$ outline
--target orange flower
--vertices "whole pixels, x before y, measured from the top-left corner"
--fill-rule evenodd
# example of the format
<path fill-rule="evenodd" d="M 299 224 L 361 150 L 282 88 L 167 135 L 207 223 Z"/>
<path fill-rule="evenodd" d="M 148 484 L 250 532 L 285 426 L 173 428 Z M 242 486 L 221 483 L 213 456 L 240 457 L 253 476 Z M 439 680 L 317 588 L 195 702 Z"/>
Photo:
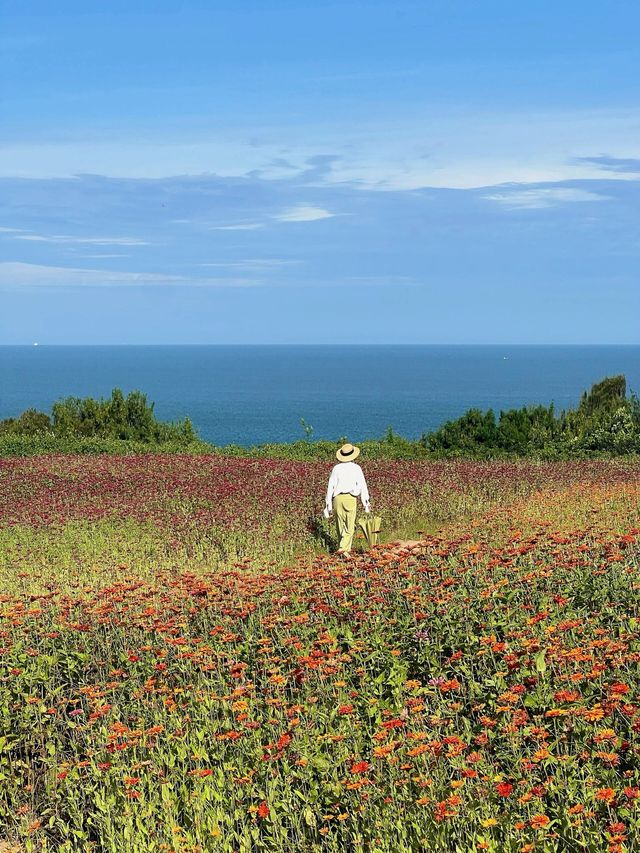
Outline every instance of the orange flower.
<path fill-rule="evenodd" d="M 610 788 L 602 788 L 597 790 L 596 795 L 595 794 L 597 800 L 610 804 L 614 802 L 616 798 L 616 793 L 614 789 Z"/>
<path fill-rule="evenodd" d="M 269 816 L 270 810 L 265 800 L 258 806 L 257 812 L 258 818 L 264 819 Z"/>
<path fill-rule="evenodd" d="M 550 757 L 550 752 L 545 748 L 536 751 L 531 759 L 534 763 L 538 763 Z"/>
<path fill-rule="evenodd" d="M 285 748 L 289 746 L 292 740 L 292 736 L 288 733 L 283 733 L 280 737 L 277 743 L 277 749 L 280 751 L 284 750 Z"/>
<path fill-rule="evenodd" d="M 550 823 L 550 819 L 546 814 L 541 814 L 533 817 L 530 821 L 530 827 L 537 829 L 543 829 L 547 827 Z"/>
<path fill-rule="evenodd" d="M 374 757 L 379 758 L 383 758 L 391 754 L 399 745 L 399 741 L 391 741 L 385 745 L 373 748 L 373 753 Z"/>
<path fill-rule="evenodd" d="M 429 750 L 429 746 L 425 744 L 421 744 L 407 751 L 407 755 L 411 757 L 415 757 L 421 755 Z"/>
<path fill-rule="evenodd" d="M 353 764 L 350 771 L 352 775 L 362 774 L 367 772 L 369 770 L 370 766 L 369 762 L 365 761 L 360 761 Z"/>
<path fill-rule="evenodd" d="M 601 706 L 596 705 L 592 708 L 586 710 L 581 713 L 584 719 L 590 722 L 595 722 L 605 718 L 605 713 Z"/>
<path fill-rule="evenodd" d="M 612 684 L 609 688 L 609 693 L 615 696 L 622 696 L 627 694 L 630 690 L 629 686 L 621 682 Z"/>
<path fill-rule="evenodd" d="M 610 752 L 598 751 L 595 756 L 602 761 L 610 766 L 617 766 L 620 762 L 620 756 L 616 753 Z"/>

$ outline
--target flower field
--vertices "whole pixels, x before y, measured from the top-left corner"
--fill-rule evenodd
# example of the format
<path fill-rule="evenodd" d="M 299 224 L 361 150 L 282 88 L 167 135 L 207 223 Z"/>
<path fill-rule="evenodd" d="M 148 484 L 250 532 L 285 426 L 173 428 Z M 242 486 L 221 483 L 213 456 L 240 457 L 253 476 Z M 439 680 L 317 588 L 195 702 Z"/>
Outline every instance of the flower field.
<path fill-rule="evenodd" d="M 389 530 L 425 529 L 418 546 L 384 544 L 345 563 L 326 553 L 321 544 L 328 531 L 317 521 L 330 465 L 212 457 L 44 457 L 0 462 L 0 850 L 33 851 L 337 851 L 629 851 L 640 849 L 640 469 L 638 463 L 364 463 L 373 499 Z"/>

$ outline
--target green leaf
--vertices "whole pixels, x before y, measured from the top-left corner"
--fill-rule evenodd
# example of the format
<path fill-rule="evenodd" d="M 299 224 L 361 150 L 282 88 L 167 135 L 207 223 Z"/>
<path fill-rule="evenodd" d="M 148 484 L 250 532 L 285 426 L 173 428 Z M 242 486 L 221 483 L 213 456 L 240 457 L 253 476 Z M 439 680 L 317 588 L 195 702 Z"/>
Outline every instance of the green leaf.
<path fill-rule="evenodd" d="M 535 657 L 535 665 L 537 672 L 543 675 L 547 671 L 547 666 L 545 658 L 545 650 L 541 650 Z"/>

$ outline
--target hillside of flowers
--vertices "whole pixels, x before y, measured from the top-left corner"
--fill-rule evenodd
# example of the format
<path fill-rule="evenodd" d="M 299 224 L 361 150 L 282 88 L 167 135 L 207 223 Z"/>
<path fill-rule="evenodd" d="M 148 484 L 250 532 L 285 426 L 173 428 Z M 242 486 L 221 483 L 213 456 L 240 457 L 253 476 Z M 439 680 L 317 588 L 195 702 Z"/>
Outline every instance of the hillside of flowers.
<path fill-rule="evenodd" d="M 0 460 L 0 573 L 41 566 L 69 580 L 113 578 L 121 566 L 145 573 L 162 567 L 182 570 L 186 565 L 210 568 L 235 562 L 282 563 L 331 543 L 332 530 L 321 514 L 331 462 L 311 462 L 207 456 L 149 454 L 134 456 L 43 456 Z M 553 488 L 572 483 L 625 482 L 634 464 L 620 461 L 537 463 L 529 462 L 442 462 L 370 461 L 363 459 L 376 513 L 381 514 L 388 534 L 440 525 L 528 495 L 543 487 Z"/>
<path fill-rule="evenodd" d="M 55 457 L 0 461 L 0 849 L 20 851 L 222 851 L 425 851 L 635 851 L 640 835 L 640 469 L 638 463 L 362 463 L 391 538 L 394 524 L 424 528 L 410 543 L 387 542 L 344 562 L 324 550 L 327 532 L 317 521 L 330 464 L 206 457 L 144 456 L 86 459 Z"/>

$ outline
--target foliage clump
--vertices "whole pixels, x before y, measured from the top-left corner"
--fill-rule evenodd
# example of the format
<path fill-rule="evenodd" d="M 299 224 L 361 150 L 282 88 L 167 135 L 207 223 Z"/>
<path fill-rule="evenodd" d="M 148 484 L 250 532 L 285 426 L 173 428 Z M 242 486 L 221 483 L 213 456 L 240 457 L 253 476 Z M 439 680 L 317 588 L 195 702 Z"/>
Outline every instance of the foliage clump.
<path fill-rule="evenodd" d="M 70 396 L 53 404 L 51 415 L 32 409 L 27 410 L 17 418 L 10 418 L 0 421 L 0 448 L 7 450 L 16 445 L 44 452 L 74 450 L 93 452 L 122 452 L 124 442 L 131 446 L 132 450 L 165 448 L 165 444 L 183 451 L 198 442 L 198 436 L 189 417 L 178 423 L 168 423 L 157 420 L 154 411 L 154 403 L 148 401 L 146 395 L 136 390 L 126 396 L 116 387 L 109 398 L 82 398 Z"/>
<path fill-rule="evenodd" d="M 640 455 L 640 401 L 635 394 L 627 394 L 626 378 L 620 375 L 603 379 L 583 393 L 577 408 L 557 413 L 553 404 L 530 406 L 502 411 L 498 415 L 491 409 L 485 412 L 475 408 L 415 440 L 398 435 L 390 426 L 383 437 L 356 441 L 363 451 L 363 458 L 416 461 L 422 459 L 464 458 L 469 459 L 511 459 L 521 457 L 547 460 Z M 335 441 L 313 439 L 313 427 L 300 417 L 305 439 L 287 443 L 269 443 L 249 447 L 241 445 L 216 446 L 200 439 L 189 418 L 179 423 L 164 423 L 156 419 L 153 405 L 141 391 L 133 391 L 125 397 L 120 389 L 115 389 L 109 399 L 69 397 L 54 404 L 51 416 L 31 408 L 18 417 L 0 421 L 0 457 L 40 455 L 48 453 L 127 454 L 155 451 L 306 461 L 332 460 L 337 446 L 349 440 L 345 435 Z"/>
<path fill-rule="evenodd" d="M 532 406 L 500 412 L 498 418 L 491 409 L 484 413 L 478 409 L 471 409 L 459 419 L 445 423 L 437 431 L 423 435 L 420 444 L 431 453 L 448 456 L 490 457 L 503 455 L 536 456 L 560 458 L 578 455 L 622 455 L 640 452 L 640 403 L 635 395 L 627 396 L 626 379 L 620 375 L 603 379 L 584 392 L 577 408 L 556 414 L 553 404 L 547 406 Z"/>

